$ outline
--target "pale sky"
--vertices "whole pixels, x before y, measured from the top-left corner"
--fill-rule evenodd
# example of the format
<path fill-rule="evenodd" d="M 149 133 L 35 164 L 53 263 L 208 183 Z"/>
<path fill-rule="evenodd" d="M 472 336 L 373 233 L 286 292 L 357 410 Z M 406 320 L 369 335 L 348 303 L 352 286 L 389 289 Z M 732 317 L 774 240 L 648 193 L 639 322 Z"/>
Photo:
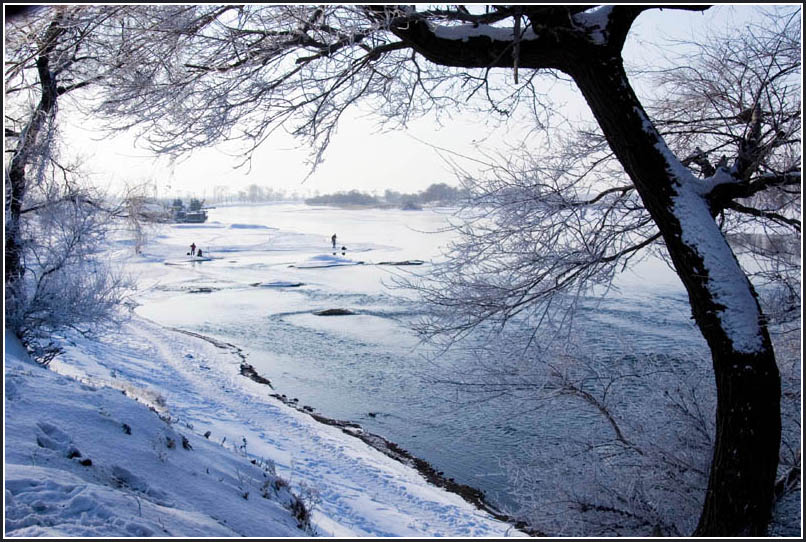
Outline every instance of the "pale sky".
<path fill-rule="evenodd" d="M 150 181 L 157 186 L 159 195 L 191 195 L 211 197 L 215 185 L 228 185 L 233 194 L 251 184 L 266 185 L 289 192 L 310 193 L 329 193 L 354 189 L 382 194 L 387 188 L 404 192 L 417 192 L 436 182 L 459 184 L 439 154 L 428 143 L 463 154 L 473 155 L 475 143 L 491 153 L 502 151 L 523 137 L 524 123 L 512 123 L 509 132 L 505 126 L 492 133 L 483 120 L 463 113 L 439 126 L 430 117 L 413 122 L 406 131 L 378 132 L 377 123 L 371 118 L 360 118 L 358 112 L 341 122 L 338 133 L 325 155 L 325 161 L 307 181 L 306 153 L 290 137 L 270 140 L 255 152 L 251 168 L 234 169 L 239 159 L 214 149 L 199 151 L 172 166 L 163 158 L 157 159 L 146 150 L 133 148 L 131 138 L 120 137 L 113 140 L 94 141 L 85 121 L 62 115 L 61 125 L 73 148 L 80 148 L 83 155 L 92 157 L 89 162 L 95 178 L 101 184 L 111 183 L 113 187 Z M 726 25 L 729 20 L 744 20 L 753 6 L 716 6 L 703 13 L 668 10 L 652 10 L 641 15 L 631 33 L 625 52 L 627 64 L 653 53 L 649 44 L 664 38 L 689 39 Z M 568 103 L 564 110 L 572 117 L 587 117 L 587 108 L 575 92 L 561 96 Z"/>
<path fill-rule="evenodd" d="M 160 192 L 211 194 L 213 186 L 227 184 L 233 193 L 251 184 L 266 185 L 289 191 L 329 193 L 354 189 L 382 193 L 387 188 L 404 192 L 418 192 L 435 183 L 458 184 L 447 164 L 430 144 L 447 148 L 458 153 L 472 153 L 474 143 L 488 137 L 515 140 L 505 129 L 496 130 L 495 134 L 470 115 L 444 120 L 441 127 L 431 119 L 415 120 L 406 131 L 381 131 L 374 119 L 346 114 L 325 155 L 325 160 L 309 178 L 308 152 L 289 136 L 272 138 L 254 153 L 251 166 L 236 168 L 241 159 L 218 148 L 201 150 L 179 160 L 172 166 L 166 158 L 155 158 L 148 150 L 134 148 L 132 138 L 126 137 L 97 141 L 98 133 L 86 129 L 80 120 L 62 118 L 62 127 L 73 147 L 81 146 L 83 154 L 95 157 L 89 161 L 100 177 L 131 185 L 149 179 L 158 181 Z"/>

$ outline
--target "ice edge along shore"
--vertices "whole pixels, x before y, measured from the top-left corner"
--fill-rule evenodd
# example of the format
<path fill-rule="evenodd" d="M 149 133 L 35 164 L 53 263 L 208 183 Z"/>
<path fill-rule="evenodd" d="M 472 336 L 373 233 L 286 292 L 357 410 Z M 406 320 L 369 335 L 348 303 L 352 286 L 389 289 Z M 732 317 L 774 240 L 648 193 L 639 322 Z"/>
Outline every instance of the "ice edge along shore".
<path fill-rule="evenodd" d="M 476 488 L 456 482 L 453 478 L 445 477 L 442 472 L 438 471 L 428 462 L 415 456 L 395 443 L 382 436 L 366 431 L 357 423 L 328 417 L 318 413 L 309 405 L 301 405 L 284 394 L 272 393 L 271 396 L 289 407 L 308 415 L 316 421 L 326 425 L 338 427 L 346 434 L 356 438 L 393 459 L 416 470 L 431 484 L 458 495 L 481 511 L 488 513 L 497 520 L 511 524 L 514 528 L 533 536 L 546 536 L 532 529 L 526 524 L 501 512 L 493 504 L 488 502 L 483 492 Z M 260 374 L 246 360 L 246 356 L 241 348 L 231 343 L 218 340 L 209 336 L 175 327 L 161 326 L 165 329 L 200 339 L 208 342 L 217 348 L 231 352 L 240 359 L 240 374 L 260 384 L 266 385 L 273 389 L 270 379 Z M 153 321 L 153 325 L 161 325 Z"/>

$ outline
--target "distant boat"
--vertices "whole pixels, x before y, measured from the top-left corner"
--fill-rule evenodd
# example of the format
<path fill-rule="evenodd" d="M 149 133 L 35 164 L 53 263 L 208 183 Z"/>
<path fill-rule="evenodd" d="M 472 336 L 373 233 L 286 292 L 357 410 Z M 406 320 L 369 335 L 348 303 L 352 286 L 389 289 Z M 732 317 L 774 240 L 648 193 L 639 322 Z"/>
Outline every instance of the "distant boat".
<path fill-rule="evenodd" d="M 174 220 L 179 223 L 205 223 L 208 217 L 206 210 L 200 209 L 202 210 L 191 211 L 177 210 L 174 214 Z"/>

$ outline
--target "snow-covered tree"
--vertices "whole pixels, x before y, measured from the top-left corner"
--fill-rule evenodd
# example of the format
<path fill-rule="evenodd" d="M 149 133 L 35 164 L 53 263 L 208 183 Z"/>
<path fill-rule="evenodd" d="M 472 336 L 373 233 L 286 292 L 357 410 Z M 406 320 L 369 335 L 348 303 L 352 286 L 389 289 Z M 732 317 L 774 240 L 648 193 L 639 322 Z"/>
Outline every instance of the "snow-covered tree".
<path fill-rule="evenodd" d="M 418 327 L 427 336 L 453 340 L 488 323 L 504 324 L 527 316 L 545 326 L 560 318 L 571 318 L 582 293 L 609 288 L 615 274 L 652 251 L 669 260 L 668 246 L 644 199 L 635 188 L 602 132 L 593 127 L 582 127 L 567 135 L 556 129 L 542 152 L 518 151 L 490 163 L 486 175 L 466 179 L 473 194 L 455 227 L 460 236 L 434 274 L 414 284 L 436 308 L 434 316 Z M 690 186 L 695 191 L 701 188 L 718 227 L 742 259 L 741 269 L 761 291 L 765 311 L 764 324 L 785 324 L 778 333 L 800 333 L 800 132 L 800 12 L 766 17 L 761 24 L 698 44 L 680 44 L 684 52 L 654 74 L 660 87 L 646 108 L 669 147 L 703 184 Z M 716 468 L 720 452 L 699 413 L 711 411 L 709 388 L 697 379 L 698 390 L 683 397 L 680 390 L 694 390 L 683 376 L 651 371 L 652 363 L 624 378 L 615 367 L 594 359 L 579 360 L 576 375 L 546 365 L 546 356 L 514 352 L 512 366 L 478 364 L 484 374 L 461 382 L 477 388 L 494 379 L 487 392 L 493 396 L 506 390 L 531 390 L 537 400 L 566 410 L 574 398 L 575 408 L 600 414 L 599 427 L 615 429 L 583 438 L 565 433 L 566 442 L 526 454 L 530 462 L 509 464 L 528 518 L 544 530 L 565 529 L 576 534 L 629 534 L 633 528 L 665 535 L 682 535 L 701 499 L 692 498 L 692 489 L 714 494 L 702 461 L 713 452 Z M 781 480 L 800 471 L 800 454 L 791 459 L 790 449 L 799 449 L 796 420 L 782 446 Z M 719 166 L 742 178 L 719 188 L 713 184 Z M 724 417 L 719 413 L 717 437 L 744 424 Z M 618 386 L 632 387 L 639 381 L 646 392 L 618 400 Z M 726 378 L 717 384 L 723 407 L 727 389 L 732 389 Z M 689 433 L 670 432 L 663 421 L 690 428 Z M 748 113 L 746 104 L 763 104 L 764 115 Z M 787 388 L 800 382 L 796 371 L 789 370 Z M 523 372 L 524 356 L 530 357 L 533 367 Z M 798 412 L 799 396 L 786 414 Z M 719 191 L 737 191 L 720 201 Z M 707 225 L 690 225 L 700 235 Z M 780 334 L 779 345 L 790 338 Z M 701 370 L 692 364 L 691 375 Z"/>
<path fill-rule="evenodd" d="M 157 224 L 166 222 L 170 219 L 171 213 L 165 206 L 149 196 L 150 189 L 149 182 L 138 185 L 127 187 L 120 205 L 111 210 L 111 215 L 124 219 L 126 223 L 126 229 L 132 234 L 135 254 L 140 254 Z M 179 199 L 174 199 L 172 209 L 182 209 L 184 203 Z"/>
<path fill-rule="evenodd" d="M 797 174 L 801 167 L 801 27 L 799 10 L 765 12 L 758 22 L 741 29 L 712 34 L 699 43 L 681 44 L 683 50 L 669 62 L 674 68 L 656 71 L 653 75 L 661 99 L 654 99 L 649 109 L 663 136 L 677 155 L 703 178 L 712 177 L 720 166 L 735 165 L 743 172 L 743 183 L 718 187 L 711 195 L 720 228 L 746 264 L 744 268 L 750 274 L 762 297 L 772 301 L 765 308 L 766 316 L 776 321 L 800 319 L 800 274 L 801 182 Z"/>
<path fill-rule="evenodd" d="M 716 149 L 710 142 L 688 150 L 662 134 L 668 124 L 650 114 L 634 91 L 623 62 L 622 49 L 634 20 L 653 6 L 560 6 L 516 5 L 427 7 L 371 5 L 281 6 L 250 5 L 194 6 L 131 6 L 131 17 L 116 30 L 122 50 L 137 62 L 104 81 L 109 90 L 100 112 L 121 120 L 120 128 L 140 127 L 156 150 L 177 154 L 226 139 L 248 141 L 248 154 L 281 126 L 310 142 L 317 164 L 344 110 L 360 100 L 387 119 L 403 123 L 413 117 L 461 106 L 476 96 L 492 114 L 510 113 L 520 104 L 532 112 L 531 121 L 544 122 L 546 110 L 535 83 L 542 74 L 563 74 L 572 80 L 589 106 L 609 150 L 620 165 L 625 184 L 597 193 L 568 182 L 583 166 L 568 156 L 536 171 L 515 167 L 518 186 L 533 178 L 530 197 L 545 203 L 535 206 L 504 185 L 495 196 L 513 210 L 522 202 L 519 231 L 493 231 L 487 241 L 518 234 L 524 243 L 517 247 L 534 264 L 511 268 L 505 276 L 495 276 L 481 259 L 475 272 L 488 280 L 455 284 L 454 292 L 477 292 L 461 299 L 442 298 L 446 309 L 454 309 L 447 329 L 466 329 L 490 319 L 504 319 L 555 292 L 596 279 L 655 241 L 660 242 L 688 292 L 694 318 L 710 348 L 718 397 L 713 459 L 697 535 L 763 535 L 770 517 L 781 433 L 780 378 L 766 321 L 753 286 L 720 228 L 722 214 L 755 208 L 745 202 L 763 192 L 789 190 L 800 185 L 800 150 L 785 160 L 768 161 L 796 137 L 786 126 L 781 134 L 765 131 L 764 121 L 779 105 L 770 85 L 761 85 L 740 110 L 730 110 L 730 118 L 742 119 L 729 145 Z M 558 250 L 543 255 L 545 221 L 552 225 Z M 756 208 L 766 218 L 793 226 L 792 217 L 771 209 Z M 604 210 L 592 222 L 584 214 L 595 205 Z M 724 152 L 725 161 L 714 161 L 714 152 Z M 774 55 L 768 70 L 779 69 Z M 392 157 L 403 164 L 407 156 Z"/>
<path fill-rule="evenodd" d="M 106 322 L 122 298 L 125 281 L 107 266 L 100 251 L 116 210 L 107 205 L 99 192 L 85 182 L 76 167 L 62 162 L 59 151 L 60 138 L 56 121 L 60 97 L 88 86 L 119 66 L 119 62 L 104 58 L 93 43 L 94 37 L 114 14 L 114 10 L 67 6 L 51 8 L 41 7 L 30 13 L 7 18 L 5 30 L 5 85 L 4 104 L 6 148 L 5 165 L 5 300 L 6 322 L 42 360 L 47 360 L 53 353 L 49 338 L 54 331 L 66 326 L 86 332 Z"/>
<path fill-rule="evenodd" d="M 51 184 L 47 194 L 42 194 L 39 186 L 27 196 L 19 233 L 24 242 L 21 254 L 23 275 L 20 279 L 6 284 L 6 325 L 18 335 L 41 363 L 46 363 L 59 351 L 54 345 L 54 334 L 67 327 L 89 336 L 116 321 L 129 284 L 122 271 L 111 267 L 108 260 L 107 241 L 115 226 L 110 211 L 104 207 L 104 200 L 95 189 L 73 187 L 67 191 L 64 186 Z"/>

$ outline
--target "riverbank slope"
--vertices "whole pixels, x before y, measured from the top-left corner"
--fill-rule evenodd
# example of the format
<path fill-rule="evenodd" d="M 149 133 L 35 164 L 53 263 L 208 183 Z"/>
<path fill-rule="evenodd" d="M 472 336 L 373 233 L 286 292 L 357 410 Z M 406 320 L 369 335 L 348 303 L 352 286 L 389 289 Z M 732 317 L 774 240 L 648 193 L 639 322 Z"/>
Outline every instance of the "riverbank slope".
<path fill-rule="evenodd" d="M 270 388 L 242 375 L 238 357 L 198 338 L 168 330 L 135 315 L 118 329 L 93 342 L 74 335 L 61 339 L 65 351 L 45 369 L 28 360 L 22 348 L 7 334 L 5 357 L 6 384 L 5 535 L 74 537 L 163 536 L 273 537 L 314 536 L 497 537 L 522 534 L 464 501 L 461 497 L 429 484 L 416 470 L 390 458 L 336 427 L 325 425 L 272 397 Z"/>

